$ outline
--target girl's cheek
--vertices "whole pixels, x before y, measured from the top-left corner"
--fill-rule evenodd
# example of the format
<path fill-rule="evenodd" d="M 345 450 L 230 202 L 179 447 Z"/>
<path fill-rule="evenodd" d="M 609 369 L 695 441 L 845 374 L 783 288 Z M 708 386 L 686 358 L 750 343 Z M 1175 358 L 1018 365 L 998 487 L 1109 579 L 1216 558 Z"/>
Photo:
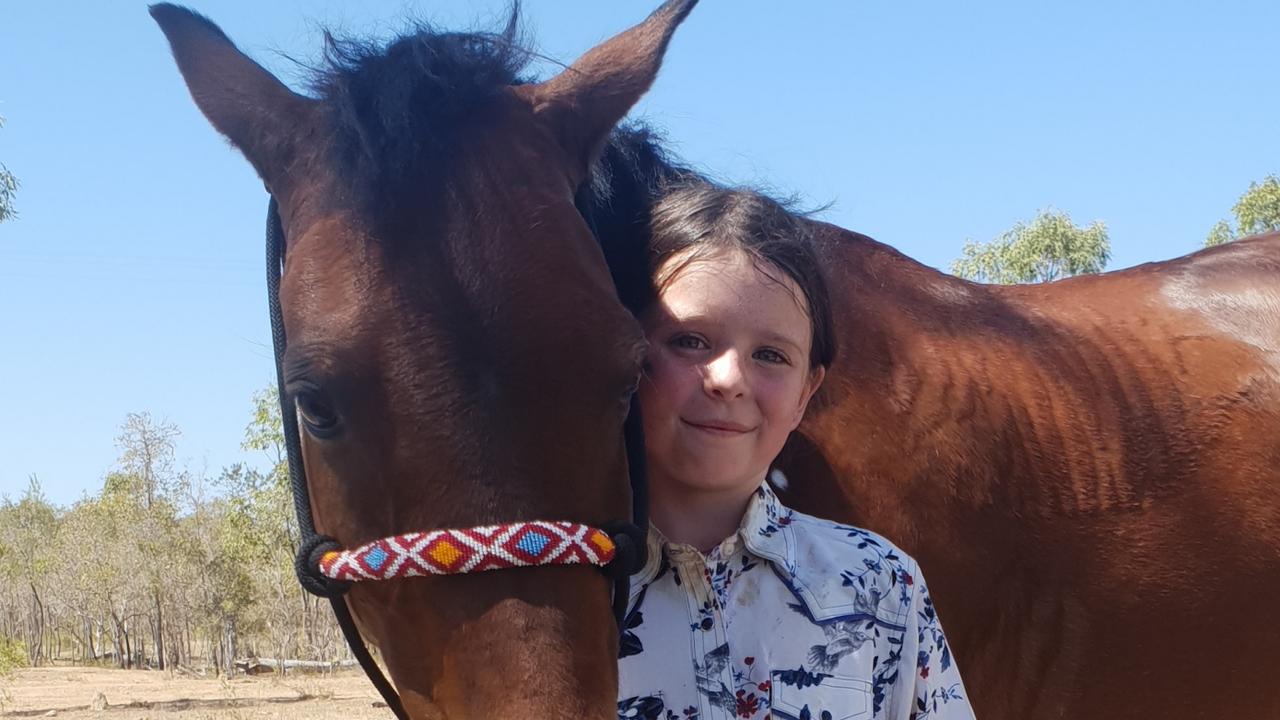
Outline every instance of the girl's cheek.
<path fill-rule="evenodd" d="M 690 371 L 686 364 L 679 362 L 679 359 L 665 352 L 660 352 L 652 355 L 646 375 L 647 381 L 654 392 L 666 398 L 679 394 L 679 387 L 683 384 L 687 384 Z"/>
<path fill-rule="evenodd" d="M 701 363 L 692 358 L 686 357 L 677 351 L 664 347 L 653 354 L 651 362 L 655 371 L 660 371 L 669 377 L 679 374 L 699 373 L 701 369 Z"/>
<path fill-rule="evenodd" d="M 761 380 L 758 386 L 778 407 L 785 407 L 789 408 L 800 403 L 804 397 L 806 377 L 799 373 L 779 373 Z"/>

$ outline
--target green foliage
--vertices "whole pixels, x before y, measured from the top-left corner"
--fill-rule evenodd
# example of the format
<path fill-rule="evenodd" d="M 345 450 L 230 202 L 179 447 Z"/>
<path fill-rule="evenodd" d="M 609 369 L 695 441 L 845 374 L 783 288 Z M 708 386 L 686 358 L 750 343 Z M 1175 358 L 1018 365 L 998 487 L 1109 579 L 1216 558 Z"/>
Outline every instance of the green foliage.
<path fill-rule="evenodd" d="M 1235 235 L 1229 223 L 1224 220 L 1220 220 L 1212 228 L 1204 243 L 1206 247 L 1211 247 L 1227 243 L 1235 239 Z"/>
<path fill-rule="evenodd" d="M 1086 227 L 1077 227 L 1065 213 L 1044 209 L 1029 223 L 1019 222 L 1010 230 L 990 242 L 983 243 L 970 241 L 965 244 L 962 257 L 952 263 L 952 272 L 961 277 L 977 281 L 1006 284 L 1044 282 L 1081 274 L 1102 272 L 1110 256 L 1109 238 L 1105 225 L 1098 220 Z"/>
<path fill-rule="evenodd" d="M 252 420 L 246 428 L 242 448 L 264 452 L 273 465 L 265 475 L 239 466 L 223 474 L 220 482 L 228 491 L 233 503 L 240 502 L 242 512 L 251 516 L 251 522 L 271 543 L 296 546 L 299 541 L 292 502 L 278 392 L 273 386 L 254 394 Z"/>
<path fill-rule="evenodd" d="M 278 391 L 273 386 L 253 394 L 253 413 L 251 422 L 246 428 L 242 448 L 246 450 L 255 450 L 267 452 L 277 464 L 283 460 L 284 439 Z"/>
<path fill-rule="evenodd" d="M 64 509 L 48 503 L 35 477 L 20 499 L 0 498 L 0 665 L 50 662 L 71 656 L 91 662 L 107 653 L 122 664 L 156 662 L 161 642 L 166 666 L 188 663 L 196 653 L 226 669 L 234 658 L 257 652 L 276 656 L 330 659 L 343 646 L 326 604 L 303 595 L 292 566 L 298 535 L 288 478 L 280 416 L 275 393 L 269 389 L 253 396 L 253 417 L 245 431 L 243 449 L 264 452 L 273 463 L 266 472 L 241 463 L 224 469 L 210 484 L 214 493 L 206 495 L 205 479 L 181 468 L 174 455 L 179 428 L 143 413 L 129 414 L 119 431 L 119 461 L 105 476 L 101 491 Z"/>
<path fill-rule="evenodd" d="M 4 164 L 0 162 L 0 222 L 15 218 L 17 214 L 13 203 L 19 184 L 17 178 L 10 172 Z M 4 118 L 0 115 L 0 129 L 4 124 Z"/>
<path fill-rule="evenodd" d="M 23 496 L 17 503 L 6 499 L 0 506 L 0 579 L 25 585 L 43 580 L 54 562 L 46 539 L 53 536 L 56 529 L 57 511 L 44 496 L 38 479 L 33 475 Z"/>
<path fill-rule="evenodd" d="M 1280 178 L 1274 175 L 1269 175 L 1260 183 L 1251 183 L 1247 191 L 1241 196 L 1232 209 L 1236 222 L 1234 230 L 1227 221 L 1221 220 L 1214 225 L 1205 241 L 1205 246 L 1210 247 L 1232 241 L 1240 238 L 1271 231 L 1280 230 Z"/>
<path fill-rule="evenodd" d="M 14 670 L 28 666 L 28 651 L 25 643 L 20 640 L 7 638 L 0 636 L 0 677 L 6 676 Z"/>

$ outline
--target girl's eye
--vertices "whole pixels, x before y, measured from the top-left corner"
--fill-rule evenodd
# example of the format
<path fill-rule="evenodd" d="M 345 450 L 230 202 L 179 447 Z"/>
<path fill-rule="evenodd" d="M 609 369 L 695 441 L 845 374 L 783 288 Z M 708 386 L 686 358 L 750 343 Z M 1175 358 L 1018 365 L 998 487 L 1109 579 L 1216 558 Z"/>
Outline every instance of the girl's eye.
<path fill-rule="evenodd" d="M 774 364 L 789 364 L 789 359 L 779 351 L 768 348 L 759 349 L 755 354 L 756 358 L 767 363 Z"/>
<path fill-rule="evenodd" d="M 693 335 L 678 335 L 671 342 L 673 347 L 692 350 L 705 348 L 707 345 L 703 339 Z"/>

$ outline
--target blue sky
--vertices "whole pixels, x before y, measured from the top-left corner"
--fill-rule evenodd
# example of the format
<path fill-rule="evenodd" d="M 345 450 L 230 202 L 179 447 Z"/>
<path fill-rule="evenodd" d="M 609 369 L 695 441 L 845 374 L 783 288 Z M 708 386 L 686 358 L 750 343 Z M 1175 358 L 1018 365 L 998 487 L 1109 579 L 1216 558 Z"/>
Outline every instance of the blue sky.
<path fill-rule="evenodd" d="M 1081 223 L 1102 219 L 1111 231 L 1114 269 L 1194 251 L 1249 183 L 1280 171 L 1280 95 L 1275 92 L 1274 30 L 1280 26 L 1280 4 L 1270 0 L 1227 2 L 951 2 L 703 0 L 677 36 L 656 87 L 636 111 L 666 131 L 678 153 L 719 177 L 798 193 L 813 205 L 835 202 L 824 218 L 887 242 L 925 263 L 945 269 L 967 239 L 987 240 L 1049 205 Z M 0 158 L 21 180 L 18 219 L 0 226 L 0 494 L 19 495 L 35 473 L 51 499 L 64 504 L 96 489 L 118 455 L 113 443 L 126 412 L 146 411 L 180 425 L 179 460 L 193 472 L 212 476 L 229 463 L 253 458 L 238 450 L 253 393 L 273 380 L 262 266 L 265 193 L 246 162 L 220 139 L 197 112 L 143 3 L 72 0 L 58 3 L 13 2 L 0 11 Z M 297 87 L 298 73 L 286 56 L 314 58 L 321 27 L 386 36 L 412 15 L 452 28 L 496 24 L 507 4 L 501 1 L 337 2 L 211 0 L 195 3 L 249 53 Z M 542 53 L 566 61 L 645 15 L 657 0 L 524 0 L 526 26 Z"/>

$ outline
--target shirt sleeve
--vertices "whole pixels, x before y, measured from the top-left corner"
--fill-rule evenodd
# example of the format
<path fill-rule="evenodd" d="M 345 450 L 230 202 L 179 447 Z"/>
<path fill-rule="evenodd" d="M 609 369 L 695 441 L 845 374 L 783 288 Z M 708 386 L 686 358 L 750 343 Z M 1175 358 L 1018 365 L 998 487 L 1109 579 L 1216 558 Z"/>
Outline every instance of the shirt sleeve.
<path fill-rule="evenodd" d="M 959 671 L 935 609 L 922 573 L 917 566 L 910 581 L 913 586 L 913 623 L 908 625 L 908 633 L 914 628 L 916 635 L 917 645 L 913 699 L 909 717 L 915 720 L 973 720 L 974 715 Z"/>

